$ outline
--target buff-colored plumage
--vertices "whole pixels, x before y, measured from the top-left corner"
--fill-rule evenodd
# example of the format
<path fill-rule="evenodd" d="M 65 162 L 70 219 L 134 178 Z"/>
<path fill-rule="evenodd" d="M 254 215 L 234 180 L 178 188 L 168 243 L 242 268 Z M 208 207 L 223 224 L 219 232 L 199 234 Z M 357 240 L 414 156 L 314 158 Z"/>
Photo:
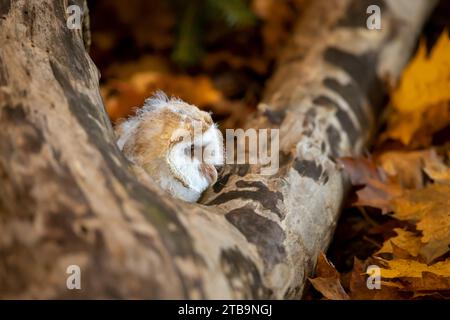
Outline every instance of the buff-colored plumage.
<path fill-rule="evenodd" d="M 200 110 L 196 107 L 174 98 L 169 99 L 164 93 L 159 92 L 151 98 L 147 99 L 143 107 L 137 110 L 136 115 L 118 124 L 116 128 L 117 144 L 127 158 L 136 165 L 142 168 L 154 182 L 173 196 L 186 201 L 193 202 L 197 201 L 205 189 L 217 180 L 217 172 L 215 166 L 223 165 L 223 137 L 208 113 Z"/>

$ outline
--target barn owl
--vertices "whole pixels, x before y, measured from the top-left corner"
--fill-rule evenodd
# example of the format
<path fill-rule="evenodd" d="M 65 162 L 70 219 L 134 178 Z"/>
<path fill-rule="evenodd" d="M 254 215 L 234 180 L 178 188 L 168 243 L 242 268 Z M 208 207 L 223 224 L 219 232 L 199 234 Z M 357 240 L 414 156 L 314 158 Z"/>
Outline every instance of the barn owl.
<path fill-rule="evenodd" d="M 204 191 L 217 180 L 217 166 L 222 166 L 224 161 L 223 138 L 221 133 L 213 122 L 209 113 L 200 110 L 196 107 L 176 98 L 169 98 L 160 91 L 145 101 L 144 106 L 138 109 L 135 115 L 119 123 L 116 127 L 117 144 L 119 148 L 130 161 L 138 166 L 164 190 L 175 197 L 190 202 L 196 202 Z"/>

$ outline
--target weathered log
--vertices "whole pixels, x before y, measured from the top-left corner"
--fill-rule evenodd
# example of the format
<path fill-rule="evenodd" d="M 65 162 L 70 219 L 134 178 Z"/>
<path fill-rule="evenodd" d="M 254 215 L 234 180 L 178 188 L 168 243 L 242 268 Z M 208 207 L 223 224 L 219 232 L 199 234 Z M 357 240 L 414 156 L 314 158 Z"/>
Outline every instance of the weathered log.
<path fill-rule="evenodd" d="M 375 113 L 383 101 L 383 79 L 389 78 L 395 81 L 412 51 L 423 23 L 435 1 L 387 0 L 383 1 L 319 0 L 312 3 L 300 21 L 270 81 L 258 115 L 250 125 L 257 128 L 280 127 L 280 169 L 276 175 L 266 176 L 255 173 L 258 167 L 242 165 L 228 166 L 222 177 L 203 198 L 204 205 L 183 203 L 170 198 L 155 187 L 147 187 L 137 182 L 114 142 L 113 133 L 99 94 L 98 71 L 84 49 L 82 32 L 66 28 L 66 1 L 43 0 L 39 1 L 0 1 L 0 224 L 0 298 L 297 298 L 301 296 L 306 277 L 311 274 L 319 251 L 326 248 L 333 232 L 346 189 L 345 179 L 333 159 L 340 156 L 360 153 L 370 137 L 375 121 Z M 377 3 L 382 9 L 382 30 L 366 30 L 366 7 Z M 68 290 L 66 286 L 66 267 L 77 264 L 81 269 L 81 290 Z"/>

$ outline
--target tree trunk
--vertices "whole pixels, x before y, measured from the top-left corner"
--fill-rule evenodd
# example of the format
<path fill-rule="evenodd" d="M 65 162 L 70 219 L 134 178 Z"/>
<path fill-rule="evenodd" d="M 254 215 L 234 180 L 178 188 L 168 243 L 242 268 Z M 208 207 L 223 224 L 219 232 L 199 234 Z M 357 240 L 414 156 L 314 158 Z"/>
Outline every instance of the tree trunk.
<path fill-rule="evenodd" d="M 269 82 L 259 113 L 251 122 L 250 128 L 280 128 L 280 170 L 273 176 L 258 175 L 256 166 L 242 165 L 228 166 L 220 180 L 203 197 L 202 204 L 189 204 L 174 200 L 156 188 L 141 185 L 130 172 L 127 163 L 115 144 L 112 129 L 99 94 L 98 71 L 85 50 L 82 31 L 66 28 L 66 1 L 44 0 L 40 1 L 2 0 L 0 4 L 0 200 L 0 298 L 300 298 L 306 279 L 312 273 L 318 252 L 326 249 L 335 226 L 346 189 L 345 179 L 334 159 L 340 156 L 361 153 L 374 128 L 376 111 L 384 102 L 383 80 L 395 81 L 412 52 L 423 23 L 435 1 L 424 0 L 354 0 L 315 0 L 305 12 L 279 61 L 275 74 Z M 381 6 L 382 30 L 367 30 L 366 25 L 366 9 L 371 3 Z M 68 290 L 66 285 L 68 265 L 79 265 L 81 272 L 81 290 Z"/>

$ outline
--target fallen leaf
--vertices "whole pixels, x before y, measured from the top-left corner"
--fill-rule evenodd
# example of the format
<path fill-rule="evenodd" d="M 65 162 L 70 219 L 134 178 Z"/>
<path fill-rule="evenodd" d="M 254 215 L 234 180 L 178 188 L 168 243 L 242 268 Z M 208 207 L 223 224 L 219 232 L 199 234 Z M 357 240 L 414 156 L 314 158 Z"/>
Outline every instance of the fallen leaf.
<path fill-rule="evenodd" d="M 420 278 L 412 277 L 414 278 L 403 278 L 402 281 L 404 286 L 404 290 L 414 291 L 415 292 L 432 291 L 449 290 L 450 286 L 450 277 L 446 276 L 438 275 L 434 273 L 426 271 L 423 271 Z M 416 297 L 418 295 L 416 292 Z"/>
<path fill-rule="evenodd" d="M 324 253 L 320 253 L 317 264 L 316 271 L 316 278 L 309 278 L 309 280 L 317 291 L 318 291 L 326 298 L 332 300 L 349 300 L 350 298 L 343 288 L 340 279 L 340 275 L 335 268 L 332 263 L 328 261 Z"/>
<path fill-rule="evenodd" d="M 420 234 L 419 236 L 415 233 L 398 228 L 394 229 L 397 235 L 396 236 L 385 241 L 382 247 L 376 254 L 377 255 L 384 253 L 390 253 L 394 254 L 395 246 L 402 249 L 408 253 L 411 257 L 417 257 L 420 251 L 421 247 Z"/>
<path fill-rule="evenodd" d="M 366 158 L 353 158 L 345 157 L 338 159 L 338 161 L 349 175 L 352 185 L 357 186 L 361 186 L 363 188 L 356 190 L 357 200 L 350 204 L 353 206 L 368 206 L 381 209 L 384 214 L 392 211 L 391 201 L 402 194 L 402 188 L 397 184 L 392 182 L 382 169 L 378 168 L 373 161 Z"/>
<path fill-rule="evenodd" d="M 441 35 L 439 39 L 428 56 L 426 49 L 426 45 L 424 41 L 421 42 L 417 53 L 407 68 L 403 72 L 399 88 L 392 94 L 393 106 L 397 111 L 406 113 L 411 112 L 423 112 L 431 105 L 433 105 L 450 100 L 450 39 L 447 29 Z"/>
<path fill-rule="evenodd" d="M 398 140 L 405 145 L 419 146 L 428 145 L 434 133 L 450 124 L 450 39 L 447 30 L 445 30 L 429 55 L 427 55 L 425 41 L 421 42 L 417 54 L 403 73 L 399 87 L 392 93 L 392 106 L 387 129 L 381 136 L 381 140 L 391 139 Z"/>
<path fill-rule="evenodd" d="M 424 160 L 424 170 L 430 178 L 439 183 L 444 184 L 450 185 L 450 167 L 446 165 L 441 157 L 437 153 L 435 150 L 432 150 L 429 157 Z M 446 146 L 448 147 L 448 152 L 450 152 L 450 146 Z"/>
<path fill-rule="evenodd" d="M 375 290 L 370 290 L 367 285 L 367 277 L 366 270 L 368 264 L 354 257 L 354 262 L 353 269 L 351 273 L 349 288 L 350 286 L 350 295 L 353 300 L 368 300 L 373 299 L 375 294 Z"/>
<path fill-rule="evenodd" d="M 385 279 L 404 278 L 422 278 L 424 272 L 431 273 L 438 276 L 449 278 L 450 276 L 450 258 L 443 261 L 430 265 L 413 260 L 405 259 L 397 259 L 389 261 L 383 260 L 383 263 L 386 264 L 386 267 L 381 268 L 381 277 Z"/>
<path fill-rule="evenodd" d="M 342 287 L 338 279 L 332 278 L 315 278 L 313 279 L 309 279 L 312 284 L 316 290 L 320 292 L 326 299 L 333 300 L 351 300 L 347 294 Z"/>
<path fill-rule="evenodd" d="M 423 189 L 411 190 L 406 190 L 403 195 L 393 200 L 394 217 L 401 220 L 410 220 L 415 222 L 418 230 L 422 232 L 421 242 L 424 244 L 419 253 L 429 262 L 443 255 L 449 250 L 450 240 L 450 186 L 439 184 L 432 184 Z"/>
<path fill-rule="evenodd" d="M 373 179 L 368 181 L 366 185 L 361 189 L 356 191 L 357 199 L 358 200 L 352 203 L 353 206 L 368 206 L 380 209 L 384 215 L 385 214 L 393 210 L 392 205 L 392 201 L 397 197 L 401 196 L 402 192 L 402 188 L 395 184 L 391 183 L 384 183 L 378 180 Z"/>
<path fill-rule="evenodd" d="M 386 177 L 383 173 L 379 171 L 374 161 L 370 159 L 362 157 L 357 158 L 351 157 L 343 157 L 338 159 L 338 162 L 343 166 L 351 181 L 352 185 L 359 186 L 367 184 L 369 180 L 376 180 L 385 181 Z"/>
<path fill-rule="evenodd" d="M 327 259 L 325 254 L 322 251 L 319 255 L 316 268 L 316 276 L 319 277 L 323 277 L 327 278 L 332 277 L 339 277 L 339 273 L 336 269 L 334 265 Z"/>
<path fill-rule="evenodd" d="M 426 160 L 431 157 L 431 151 L 427 150 L 422 150 L 420 151 L 389 151 L 381 153 L 375 160 L 378 165 L 383 168 L 384 172 L 391 177 L 404 188 L 421 188 L 424 184 L 424 179 L 423 170 Z"/>

